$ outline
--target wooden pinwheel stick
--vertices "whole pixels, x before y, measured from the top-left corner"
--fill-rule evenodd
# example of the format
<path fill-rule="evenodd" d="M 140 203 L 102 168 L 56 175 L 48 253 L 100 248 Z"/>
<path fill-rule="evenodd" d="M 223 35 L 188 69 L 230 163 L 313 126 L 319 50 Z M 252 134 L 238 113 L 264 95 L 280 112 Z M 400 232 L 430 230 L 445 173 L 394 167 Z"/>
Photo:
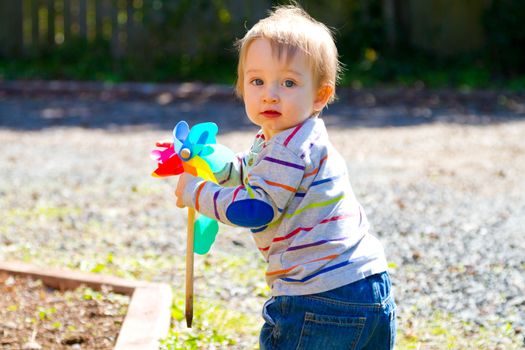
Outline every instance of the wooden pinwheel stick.
<path fill-rule="evenodd" d="M 193 316 L 193 296 L 194 274 L 194 232 L 195 210 L 192 208 L 188 208 L 187 235 L 186 264 L 186 288 L 185 311 L 185 315 L 187 327 L 191 329 Z M 188 159 L 192 152 L 187 148 L 183 148 L 180 152 L 181 157 Z"/>
<path fill-rule="evenodd" d="M 188 208 L 187 238 L 186 261 L 186 288 L 185 311 L 185 316 L 188 329 L 191 328 L 192 324 L 193 314 L 193 296 L 194 274 L 194 229 L 195 213 L 195 209 L 192 208 Z"/>

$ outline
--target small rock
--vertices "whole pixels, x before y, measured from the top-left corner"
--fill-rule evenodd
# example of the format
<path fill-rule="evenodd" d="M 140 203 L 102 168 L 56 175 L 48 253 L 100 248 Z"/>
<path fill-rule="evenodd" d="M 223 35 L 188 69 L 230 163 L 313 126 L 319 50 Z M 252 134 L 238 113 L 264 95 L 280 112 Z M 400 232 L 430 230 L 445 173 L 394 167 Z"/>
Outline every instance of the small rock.
<path fill-rule="evenodd" d="M 42 346 L 38 343 L 34 341 L 30 341 L 26 343 L 22 346 L 22 349 L 25 350 L 38 350 L 42 349 Z"/>
<path fill-rule="evenodd" d="M 9 276 L 4 282 L 5 285 L 7 286 L 11 286 L 15 284 L 16 282 L 13 276 Z"/>
<path fill-rule="evenodd" d="M 9 329 L 16 329 L 18 328 L 17 324 L 11 321 L 9 321 L 3 324 L 4 328 Z"/>
<path fill-rule="evenodd" d="M 85 342 L 87 340 L 83 335 L 77 334 L 67 335 L 64 339 L 62 339 L 61 343 L 65 345 L 81 344 Z"/>
<path fill-rule="evenodd" d="M 245 246 L 243 242 L 235 240 L 232 240 L 233 245 L 243 247 Z"/>
<path fill-rule="evenodd" d="M 415 261 L 419 261 L 421 259 L 422 255 L 423 254 L 419 251 L 416 250 L 412 252 L 412 259 Z"/>

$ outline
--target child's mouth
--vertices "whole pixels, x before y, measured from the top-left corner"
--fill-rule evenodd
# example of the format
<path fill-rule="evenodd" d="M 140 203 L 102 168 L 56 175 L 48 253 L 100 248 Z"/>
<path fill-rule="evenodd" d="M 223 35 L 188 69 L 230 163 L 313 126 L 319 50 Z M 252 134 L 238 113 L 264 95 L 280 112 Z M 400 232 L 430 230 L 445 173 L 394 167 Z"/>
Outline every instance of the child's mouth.
<path fill-rule="evenodd" d="M 266 110 L 261 113 L 262 115 L 268 118 L 275 118 L 280 116 L 281 114 L 280 112 L 273 110 Z"/>

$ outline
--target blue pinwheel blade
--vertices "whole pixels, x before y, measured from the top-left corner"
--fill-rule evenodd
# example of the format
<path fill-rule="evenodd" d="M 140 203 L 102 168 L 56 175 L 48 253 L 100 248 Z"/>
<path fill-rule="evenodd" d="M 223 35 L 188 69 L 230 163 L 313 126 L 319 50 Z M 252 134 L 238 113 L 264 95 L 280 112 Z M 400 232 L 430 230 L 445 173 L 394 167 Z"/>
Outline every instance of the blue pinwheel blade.
<path fill-rule="evenodd" d="M 206 161 L 210 168 L 212 172 L 217 172 L 223 169 L 226 164 L 231 162 L 235 156 L 233 152 L 227 147 L 223 145 L 219 144 L 207 144 L 202 150 L 199 155 L 202 159 Z"/>
<path fill-rule="evenodd" d="M 188 139 L 193 146 L 197 145 L 214 144 L 216 143 L 216 135 L 218 130 L 218 126 L 212 122 L 206 122 L 204 123 L 200 123 L 193 126 L 189 132 Z M 191 152 L 197 154 L 199 152 Z"/>
<path fill-rule="evenodd" d="M 186 121 L 181 121 L 179 122 L 178 122 L 173 130 L 174 142 L 174 148 L 177 153 L 179 153 L 182 147 L 190 132 L 189 126 Z"/>

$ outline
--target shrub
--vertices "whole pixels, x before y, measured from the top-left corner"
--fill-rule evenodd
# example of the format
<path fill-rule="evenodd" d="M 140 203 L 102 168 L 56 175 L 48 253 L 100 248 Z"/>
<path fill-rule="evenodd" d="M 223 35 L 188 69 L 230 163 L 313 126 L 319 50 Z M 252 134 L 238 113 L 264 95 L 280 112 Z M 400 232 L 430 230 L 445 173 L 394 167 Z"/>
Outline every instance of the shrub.
<path fill-rule="evenodd" d="M 525 32 L 523 29 L 523 23 L 525 23 L 525 1 L 521 0 L 493 0 L 486 12 L 484 16 L 484 24 L 486 32 L 488 56 L 495 70 L 506 75 L 514 76 L 520 73 L 525 73 Z"/>

